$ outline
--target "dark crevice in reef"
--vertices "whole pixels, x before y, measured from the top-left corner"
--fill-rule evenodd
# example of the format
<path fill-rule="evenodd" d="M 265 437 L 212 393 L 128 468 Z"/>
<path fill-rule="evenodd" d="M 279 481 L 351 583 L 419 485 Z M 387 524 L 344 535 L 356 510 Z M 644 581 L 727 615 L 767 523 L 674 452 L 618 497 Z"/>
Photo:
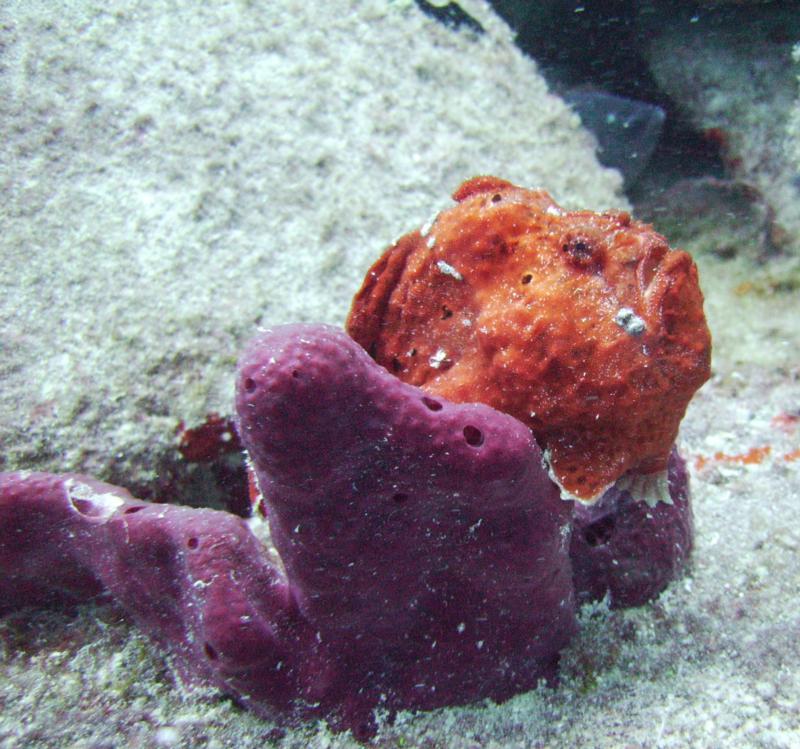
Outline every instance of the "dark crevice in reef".
<path fill-rule="evenodd" d="M 654 25 L 665 10 L 659 3 L 643 3 L 636 0 L 622 0 L 612 3 L 581 3 L 563 0 L 549 0 L 539 3 L 521 2 L 517 0 L 491 0 L 494 10 L 515 30 L 517 46 L 536 61 L 552 89 L 569 100 L 571 91 L 596 91 L 624 98 L 643 107 L 659 108 L 663 114 L 663 127 L 645 169 L 633 179 L 626 178 L 625 190 L 634 204 L 654 192 L 659 192 L 680 179 L 702 176 L 722 177 L 726 174 L 719 140 L 714 134 L 697 131 L 654 79 L 645 56 L 645 48 L 654 35 Z M 691 3 L 671 4 L 670 13 L 684 13 L 689 23 L 696 7 Z M 620 168 L 618 155 L 598 153 L 600 160 L 607 165 Z M 609 116 L 614 117 L 613 103 L 609 103 Z"/>
<path fill-rule="evenodd" d="M 477 34 L 483 34 L 484 30 L 481 24 L 460 7 L 456 2 L 451 2 L 444 4 L 436 4 L 428 2 L 425 0 L 415 0 L 417 7 L 424 13 L 430 17 L 455 30 L 467 29 Z"/>
<path fill-rule="evenodd" d="M 169 470 L 159 475 L 170 475 L 170 485 L 159 488 L 154 500 L 189 506 L 223 510 L 244 517 L 250 516 L 250 504 L 244 454 L 240 451 L 205 462 L 190 462 L 183 459 L 165 460 Z"/>
<path fill-rule="evenodd" d="M 177 449 L 171 449 L 156 457 L 154 465 L 156 477 L 152 482 L 132 482 L 127 474 L 114 475 L 113 471 L 106 479 L 112 483 L 125 486 L 133 496 L 148 501 L 202 508 L 222 510 L 244 517 L 250 516 L 250 506 L 247 475 L 244 454 L 239 448 L 224 454 L 201 458 L 186 459 Z"/>

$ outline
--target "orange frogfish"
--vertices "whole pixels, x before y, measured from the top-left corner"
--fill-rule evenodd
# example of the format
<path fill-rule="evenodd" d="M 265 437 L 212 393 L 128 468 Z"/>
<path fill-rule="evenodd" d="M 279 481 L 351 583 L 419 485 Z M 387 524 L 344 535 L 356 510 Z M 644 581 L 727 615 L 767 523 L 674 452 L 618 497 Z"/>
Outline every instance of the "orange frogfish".
<path fill-rule="evenodd" d="M 664 237 L 624 212 L 567 211 L 558 206 L 546 191 L 520 188 L 504 180 L 486 176 L 465 181 L 452 195 L 457 204 L 441 212 L 430 224 L 401 238 L 372 266 L 353 302 L 347 324 L 348 333 L 378 362 L 402 380 L 456 402 L 483 402 L 528 424 L 544 452 L 547 467 L 565 497 L 593 503 L 615 482 L 649 492 L 652 499 L 664 498 L 666 463 L 691 395 L 709 378 L 711 346 L 696 266 L 688 253 L 670 249 Z"/>

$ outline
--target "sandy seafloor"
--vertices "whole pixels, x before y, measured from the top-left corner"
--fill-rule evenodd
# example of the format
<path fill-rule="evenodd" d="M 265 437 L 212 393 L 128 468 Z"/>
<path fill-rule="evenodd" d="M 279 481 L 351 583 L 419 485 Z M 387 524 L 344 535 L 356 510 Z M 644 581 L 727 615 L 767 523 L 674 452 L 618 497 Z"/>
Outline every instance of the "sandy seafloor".
<path fill-rule="evenodd" d="M 0 441 L 0 469 L 83 470 L 130 486 L 145 487 L 171 459 L 177 422 L 198 423 L 209 410 L 229 413 L 236 352 L 259 324 L 311 319 L 341 324 L 351 295 L 368 265 L 391 239 L 425 220 L 463 179 L 485 171 L 546 188 L 567 206 L 625 207 L 619 176 L 596 164 L 590 139 L 481 3 L 465 3 L 489 30 L 481 39 L 445 30 L 402 2 L 259 3 L 63 3 L 20 2 L 0 2 Z M 584 609 L 582 631 L 564 655 L 561 685 L 518 696 L 503 705 L 477 705 L 399 717 L 372 742 L 387 747 L 800 747 L 800 458 L 800 338 L 797 293 L 741 296 L 734 291 L 766 271 L 750 265 L 745 251 L 739 261 L 698 257 L 715 344 L 713 377 L 692 402 L 679 439 L 692 471 L 697 544 L 689 573 L 649 605 L 633 610 Z M 355 741 L 316 725 L 285 732 L 242 711 L 217 691 L 181 685 L 165 657 L 112 606 L 82 606 L 70 611 L 21 611 L 0 621 L 0 747 L 345 747 Z"/>

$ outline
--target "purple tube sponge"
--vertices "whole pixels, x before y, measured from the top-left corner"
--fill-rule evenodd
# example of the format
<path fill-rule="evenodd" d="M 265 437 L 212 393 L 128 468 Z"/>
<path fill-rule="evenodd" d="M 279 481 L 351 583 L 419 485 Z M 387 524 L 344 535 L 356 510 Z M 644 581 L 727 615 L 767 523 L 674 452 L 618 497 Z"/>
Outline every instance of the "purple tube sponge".
<path fill-rule="evenodd" d="M 462 703 L 486 697 L 502 699 L 535 685 L 538 679 L 552 674 L 558 653 L 574 631 L 574 607 L 568 551 L 571 507 L 564 503 L 542 467 L 541 454 L 529 430 L 513 418 L 478 404 L 455 405 L 399 381 L 379 366 L 341 330 L 319 325 L 289 325 L 264 332 L 244 353 L 236 383 L 240 435 L 250 455 L 267 510 L 273 541 L 283 561 L 294 602 L 333 653 L 331 698 L 360 713 L 373 706 L 425 708 Z"/>
<path fill-rule="evenodd" d="M 91 514 L 82 514 L 79 508 L 86 507 L 82 497 L 89 494 L 114 496 L 116 502 L 124 502 L 132 499 L 126 490 L 103 483 L 89 477 L 67 474 L 56 476 L 49 474 L 21 472 L 17 473 L 0 473 L 0 614 L 20 607 L 84 601 L 104 592 L 104 584 L 86 562 L 87 544 L 93 535 Z M 73 498 L 69 496 L 70 487 L 79 485 Z"/>
<path fill-rule="evenodd" d="M 294 710 L 312 681 L 327 667 L 318 656 L 314 629 L 299 616 L 281 575 L 267 559 L 262 546 L 241 518 L 222 512 L 136 501 L 123 489 L 77 474 L 0 473 L 0 611 L 58 600 L 85 600 L 107 590 L 143 630 L 172 651 L 187 679 L 210 681 L 263 713 Z"/>
<path fill-rule="evenodd" d="M 657 594 L 678 573 L 690 550 L 692 533 L 686 466 L 673 450 L 668 473 L 669 501 L 652 507 L 636 499 L 634 490 L 611 489 L 593 507 L 565 502 L 543 467 L 542 455 L 528 427 L 482 404 L 454 404 L 395 379 L 341 330 L 321 325 L 289 325 L 262 332 L 242 356 L 237 381 L 238 430 L 249 454 L 278 558 L 245 521 L 228 513 L 141 502 L 119 488 L 76 474 L 0 473 L 0 611 L 58 601 L 79 601 L 110 593 L 145 631 L 172 651 L 185 677 L 215 684 L 261 715 L 288 721 L 321 717 L 364 738 L 374 730 L 374 710 L 425 709 L 488 698 L 502 700 L 554 674 L 558 655 L 575 631 L 575 602 L 610 595 L 612 606 L 636 605 Z"/>
<path fill-rule="evenodd" d="M 59 599 L 82 600 L 107 590 L 145 631 L 170 649 L 187 677 L 214 683 L 262 715 L 286 719 L 326 717 L 335 728 L 351 728 L 362 737 L 372 732 L 374 709 L 429 708 L 487 698 L 504 699 L 554 674 L 558 654 L 575 630 L 575 609 L 569 547 L 572 508 L 548 479 L 531 432 L 518 421 L 482 405 L 455 405 L 397 381 L 342 332 L 326 326 L 292 325 L 264 332 L 243 355 L 237 383 L 238 424 L 266 504 L 272 538 L 282 560 L 276 564 L 243 520 L 227 513 L 140 502 L 123 490 L 79 475 L 0 473 L 0 610 Z"/>

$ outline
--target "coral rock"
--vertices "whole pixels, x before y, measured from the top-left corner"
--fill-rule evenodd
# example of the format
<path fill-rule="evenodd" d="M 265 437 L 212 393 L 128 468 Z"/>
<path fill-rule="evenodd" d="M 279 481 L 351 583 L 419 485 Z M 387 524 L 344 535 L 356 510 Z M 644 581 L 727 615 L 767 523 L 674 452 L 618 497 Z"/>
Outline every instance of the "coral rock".
<path fill-rule="evenodd" d="M 454 195 L 457 205 L 440 213 L 431 224 L 403 237 L 374 264 L 354 300 L 346 328 L 376 361 L 402 380 L 455 402 L 483 402 L 528 424 L 543 447 L 553 475 L 567 496 L 594 502 L 625 472 L 662 475 L 689 399 L 710 374 L 710 335 L 705 321 L 696 268 L 688 253 L 670 250 L 664 237 L 621 212 L 564 211 L 543 191 L 526 190 L 494 177 L 478 177 L 463 184 Z"/>

